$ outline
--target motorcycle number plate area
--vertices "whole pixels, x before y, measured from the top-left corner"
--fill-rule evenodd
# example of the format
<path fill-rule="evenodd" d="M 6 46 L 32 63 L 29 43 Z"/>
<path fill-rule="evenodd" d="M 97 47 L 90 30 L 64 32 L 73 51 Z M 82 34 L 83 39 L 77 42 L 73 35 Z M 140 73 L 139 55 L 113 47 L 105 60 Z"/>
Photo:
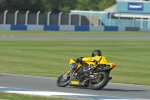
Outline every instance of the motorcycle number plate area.
<path fill-rule="evenodd" d="M 80 84 L 79 83 L 79 81 L 71 81 L 71 84 L 76 85 Z"/>

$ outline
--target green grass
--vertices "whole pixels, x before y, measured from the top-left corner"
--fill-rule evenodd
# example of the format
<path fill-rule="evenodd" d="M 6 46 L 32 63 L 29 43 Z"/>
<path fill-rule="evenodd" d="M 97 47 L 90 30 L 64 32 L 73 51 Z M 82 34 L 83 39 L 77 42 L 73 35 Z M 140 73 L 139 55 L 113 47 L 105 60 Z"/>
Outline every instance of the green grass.
<path fill-rule="evenodd" d="M 61 31 L 63 32 L 55 31 L 0 31 L 0 36 L 103 36 L 101 35 L 106 36 L 112 36 L 123 35 L 121 36 L 130 35 L 144 35 L 142 34 L 149 35 L 150 33 L 148 32 L 128 32 L 130 31 L 126 32 L 84 32 L 84 31 L 82 32 L 78 31 L 80 32 L 76 31 L 78 32 L 67 32 L 63 31 L 65 32 Z"/>
<path fill-rule="evenodd" d="M 44 97 L 44 96 L 28 95 L 17 94 L 11 93 L 1 93 L 0 91 L 0 100 L 84 100 L 82 99 L 75 99 L 63 98 L 51 96 Z"/>
<path fill-rule="evenodd" d="M 149 81 L 150 73 L 150 65 L 149 67 L 150 61 L 150 39 L 144 40 L 137 40 L 133 39 L 135 40 L 0 40 L 0 72 L 3 73 L 8 73 L 21 74 L 52 77 L 57 77 L 68 69 L 69 59 L 72 58 L 80 57 L 82 56 L 87 57 L 91 56 L 91 52 L 95 49 L 101 49 L 102 53 L 106 57 L 109 62 L 114 62 L 118 65 L 111 72 L 111 76 L 114 78 L 110 81 L 113 82 L 135 84 L 150 85 L 150 79 Z M 138 32 L 64 32 L 36 31 L 35 32 L 31 31 L 0 31 L 0 36 L 4 35 L 27 36 L 86 36 L 84 35 L 92 36 L 123 35 L 149 35 L 148 31 L 144 33 Z"/>

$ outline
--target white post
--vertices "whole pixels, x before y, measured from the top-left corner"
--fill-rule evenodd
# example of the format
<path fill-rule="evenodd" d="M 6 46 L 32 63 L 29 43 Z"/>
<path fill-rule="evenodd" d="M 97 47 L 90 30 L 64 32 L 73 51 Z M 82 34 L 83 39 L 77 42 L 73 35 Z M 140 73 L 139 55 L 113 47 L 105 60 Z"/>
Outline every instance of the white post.
<path fill-rule="evenodd" d="M 124 26 L 127 26 L 127 17 L 124 17 Z"/>
<path fill-rule="evenodd" d="M 71 13 L 69 13 L 69 25 L 71 25 Z"/>
<path fill-rule="evenodd" d="M 82 17 L 80 12 L 79 19 L 79 26 L 81 26 L 81 17 Z"/>
<path fill-rule="evenodd" d="M 134 18 L 133 16 L 132 23 L 132 27 L 134 27 Z"/>
<path fill-rule="evenodd" d="M 91 11 L 90 17 L 89 26 L 91 26 L 92 22 L 92 13 Z"/>
<path fill-rule="evenodd" d="M 130 17 L 129 22 L 130 27 L 132 27 L 132 17 Z"/>
<path fill-rule="evenodd" d="M 148 20 L 148 28 L 150 28 L 150 17 Z"/>
<path fill-rule="evenodd" d="M 4 13 L 4 18 L 3 23 L 5 26 L 6 22 L 6 14 L 8 11 L 7 9 Z"/>
<path fill-rule="evenodd" d="M 118 26 L 121 26 L 121 23 L 122 17 L 120 13 L 119 17 L 119 21 L 120 25 Z"/>
<path fill-rule="evenodd" d="M 131 28 L 132 26 L 132 17 L 130 17 L 129 21 L 130 23 Z"/>
<path fill-rule="evenodd" d="M 126 16 L 123 16 L 123 26 L 127 26 L 126 23 Z"/>
<path fill-rule="evenodd" d="M 27 11 L 25 17 L 25 25 L 29 24 L 28 23 L 28 15 L 29 11 Z"/>
<path fill-rule="evenodd" d="M 122 17 L 121 20 L 121 26 L 124 26 L 124 17 Z"/>
<path fill-rule="evenodd" d="M 60 12 L 59 15 L 59 20 L 58 25 L 62 24 L 61 23 L 61 16 L 62 12 Z"/>
<path fill-rule="evenodd" d="M 15 13 L 15 21 L 14 23 L 16 26 L 17 22 L 17 15 L 19 11 L 17 10 Z"/>
<path fill-rule="evenodd" d="M 47 17 L 47 25 L 51 24 L 50 23 L 50 13 L 52 12 L 48 12 Z"/>
<path fill-rule="evenodd" d="M 102 15 L 104 14 L 100 14 L 99 18 L 100 20 L 100 24 L 99 22 L 100 25 L 98 26 L 102 26 Z"/>
<path fill-rule="evenodd" d="M 111 17 L 113 13 L 111 13 L 109 17 L 109 26 L 111 26 Z"/>
<path fill-rule="evenodd" d="M 125 20 L 125 26 L 129 27 L 128 26 L 128 22 L 127 21 L 128 17 L 126 15 Z"/>
<path fill-rule="evenodd" d="M 100 26 L 102 26 L 102 22 L 103 16 L 105 14 L 100 14 L 100 19 L 99 17 L 100 21 Z"/>
<path fill-rule="evenodd" d="M 142 29 L 143 25 L 143 18 L 141 18 L 141 26 L 140 26 Z"/>
<path fill-rule="evenodd" d="M 37 16 L 36 25 L 40 24 L 39 23 L 39 17 L 40 11 L 37 12 Z"/>
<path fill-rule="evenodd" d="M 130 20 L 131 18 L 129 16 L 129 26 L 132 26 L 132 24 Z"/>
<path fill-rule="evenodd" d="M 102 26 L 102 24 L 101 17 L 99 17 L 100 22 L 98 26 Z"/>

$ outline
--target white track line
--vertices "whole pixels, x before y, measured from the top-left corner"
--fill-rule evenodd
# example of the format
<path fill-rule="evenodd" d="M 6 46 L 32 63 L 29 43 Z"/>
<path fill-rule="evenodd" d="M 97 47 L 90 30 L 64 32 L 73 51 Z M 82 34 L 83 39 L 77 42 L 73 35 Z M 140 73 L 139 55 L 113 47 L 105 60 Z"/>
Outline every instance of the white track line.
<path fill-rule="evenodd" d="M 84 94 L 72 93 L 59 92 L 51 91 L 42 91 L 32 90 L 20 88 L 3 87 L 0 87 L 0 92 L 11 93 L 24 94 L 28 95 L 32 95 L 47 96 L 59 96 L 63 97 L 76 98 L 81 98 L 85 99 L 94 100 L 94 98 L 98 98 L 95 100 L 107 100 L 105 99 L 109 100 L 107 99 L 111 100 L 112 98 L 112 100 L 117 99 L 127 100 L 131 100 L 132 99 L 127 99 L 119 97 L 111 96 L 105 96 L 101 95 L 103 96 L 97 95 Z"/>

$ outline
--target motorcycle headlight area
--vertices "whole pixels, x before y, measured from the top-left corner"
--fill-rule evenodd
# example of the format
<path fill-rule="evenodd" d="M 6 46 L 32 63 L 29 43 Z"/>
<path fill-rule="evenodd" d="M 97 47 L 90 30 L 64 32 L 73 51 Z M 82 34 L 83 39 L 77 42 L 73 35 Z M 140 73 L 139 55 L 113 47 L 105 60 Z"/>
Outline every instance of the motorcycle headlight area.
<path fill-rule="evenodd" d="M 70 65 L 69 68 L 71 72 L 74 71 L 77 65 L 78 64 L 74 63 Z"/>

